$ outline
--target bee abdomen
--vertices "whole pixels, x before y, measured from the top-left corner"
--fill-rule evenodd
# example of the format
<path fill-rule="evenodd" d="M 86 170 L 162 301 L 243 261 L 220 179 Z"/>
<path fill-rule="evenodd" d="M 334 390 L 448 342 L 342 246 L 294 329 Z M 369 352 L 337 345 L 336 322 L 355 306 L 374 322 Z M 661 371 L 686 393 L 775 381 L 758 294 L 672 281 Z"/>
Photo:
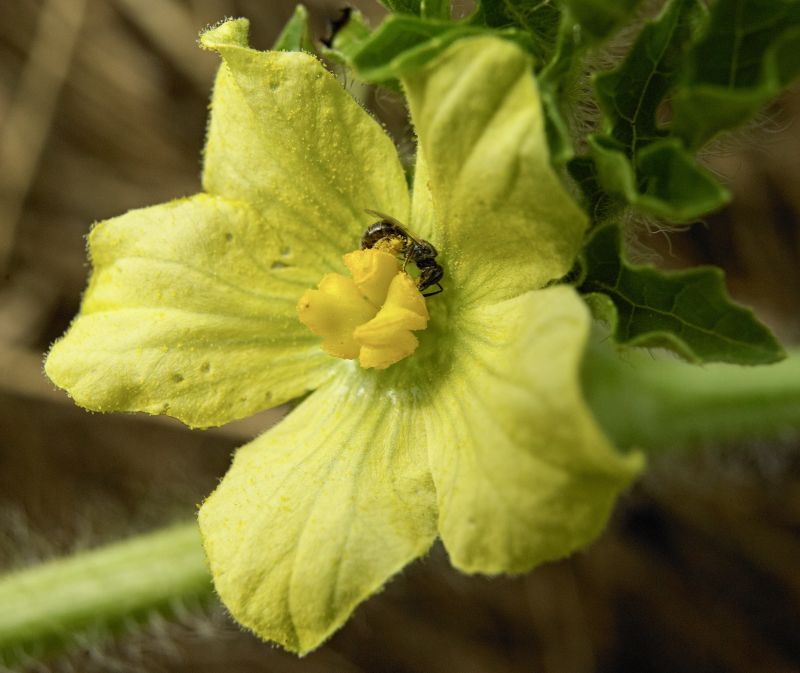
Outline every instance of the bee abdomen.
<path fill-rule="evenodd" d="M 405 232 L 401 231 L 398 227 L 391 223 L 386 221 L 379 221 L 369 226 L 362 237 L 361 244 L 361 249 L 368 249 L 372 248 L 380 241 L 387 238 L 406 238 Z"/>

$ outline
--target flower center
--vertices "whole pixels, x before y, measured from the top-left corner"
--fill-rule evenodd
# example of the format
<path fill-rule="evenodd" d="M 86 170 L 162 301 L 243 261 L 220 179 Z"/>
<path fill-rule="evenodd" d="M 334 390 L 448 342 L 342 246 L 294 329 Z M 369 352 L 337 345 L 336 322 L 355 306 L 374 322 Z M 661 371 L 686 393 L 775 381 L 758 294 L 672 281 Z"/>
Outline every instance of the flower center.
<path fill-rule="evenodd" d="M 306 290 L 297 304 L 299 319 L 313 332 L 323 338 L 322 347 L 325 352 L 344 359 L 358 359 L 361 367 L 384 369 L 413 353 L 420 343 L 412 331 L 426 329 L 429 317 L 425 300 L 411 277 L 401 269 L 401 265 L 396 256 L 379 249 L 365 249 L 348 253 L 342 257 L 353 278 L 334 273 L 324 275 L 317 288 Z"/>

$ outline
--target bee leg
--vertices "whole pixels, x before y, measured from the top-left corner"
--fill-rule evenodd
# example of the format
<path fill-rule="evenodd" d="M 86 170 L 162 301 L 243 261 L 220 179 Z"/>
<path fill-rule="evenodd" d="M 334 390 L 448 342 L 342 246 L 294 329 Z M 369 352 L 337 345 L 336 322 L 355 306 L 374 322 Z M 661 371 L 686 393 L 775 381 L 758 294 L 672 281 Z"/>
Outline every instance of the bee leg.
<path fill-rule="evenodd" d="M 438 282 L 434 284 L 439 288 L 433 292 L 423 293 L 422 292 L 422 296 L 427 297 L 433 296 L 443 292 L 443 288 Z"/>
<path fill-rule="evenodd" d="M 410 259 L 411 251 L 411 246 L 407 246 L 406 252 L 404 258 L 402 267 L 402 271 L 405 272 L 406 271 L 406 267 Z"/>

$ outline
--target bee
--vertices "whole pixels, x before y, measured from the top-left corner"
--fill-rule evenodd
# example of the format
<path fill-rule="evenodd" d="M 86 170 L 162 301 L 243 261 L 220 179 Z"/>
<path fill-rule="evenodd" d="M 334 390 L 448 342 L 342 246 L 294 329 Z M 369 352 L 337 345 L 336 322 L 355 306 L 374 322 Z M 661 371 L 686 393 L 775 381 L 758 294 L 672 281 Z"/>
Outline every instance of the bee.
<path fill-rule="evenodd" d="M 444 271 L 442 267 L 435 259 L 438 253 L 435 247 L 427 241 L 415 238 L 408 232 L 400 222 L 389 216 L 374 210 L 366 210 L 366 212 L 381 219 L 370 225 L 362 236 L 361 250 L 373 248 L 380 243 L 382 247 L 390 249 L 399 256 L 403 256 L 403 272 L 409 262 L 413 262 L 421 272 L 417 282 L 417 286 L 425 298 L 444 292 L 440 282 L 444 275 Z M 439 289 L 426 293 L 421 291 L 434 285 Z"/>

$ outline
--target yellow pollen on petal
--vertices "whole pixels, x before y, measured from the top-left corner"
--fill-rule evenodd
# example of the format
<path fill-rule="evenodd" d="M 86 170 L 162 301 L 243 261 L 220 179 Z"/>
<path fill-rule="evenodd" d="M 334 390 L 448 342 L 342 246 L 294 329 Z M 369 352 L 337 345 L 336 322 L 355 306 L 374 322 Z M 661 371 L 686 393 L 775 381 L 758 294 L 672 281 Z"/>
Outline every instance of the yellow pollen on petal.
<path fill-rule="evenodd" d="M 388 253 L 373 249 L 355 251 L 344 255 L 343 260 L 351 274 L 354 282 L 361 292 L 378 308 L 384 303 L 390 284 L 400 270 L 400 264 L 396 257 Z"/>
<path fill-rule="evenodd" d="M 393 236 L 389 236 L 378 241 L 375 245 L 375 249 L 396 255 L 401 254 L 404 246 L 406 245 L 406 241 L 399 237 Z"/>
<path fill-rule="evenodd" d="M 309 289 L 301 297 L 297 306 L 299 318 L 312 332 L 323 338 L 322 349 L 331 355 L 347 359 L 357 358 L 361 346 L 353 339 L 353 333 L 356 327 L 371 319 L 377 312 L 378 308 L 362 294 L 352 279 L 335 273 L 324 275 L 317 290 Z"/>
<path fill-rule="evenodd" d="M 411 277 L 401 270 L 400 263 L 395 256 L 381 250 L 367 249 L 350 252 L 342 257 L 353 278 L 333 273 L 324 276 L 317 289 L 309 289 L 302 296 L 297 305 L 299 319 L 313 332 L 323 338 L 322 347 L 325 352 L 340 358 L 353 359 L 358 358 L 362 367 L 383 369 L 414 353 L 419 343 L 411 331 L 425 329 L 429 318 L 425 300 Z"/>
<path fill-rule="evenodd" d="M 408 274 L 400 273 L 392 280 L 384 305 L 374 318 L 356 328 L 353 336 L 361 346 L 359 361 L 362 367 L 383 369 L 412 354 L 420 343 L 412 331 L 426 329 L 429 318 L 425 300 L 414 282 Z"/>

